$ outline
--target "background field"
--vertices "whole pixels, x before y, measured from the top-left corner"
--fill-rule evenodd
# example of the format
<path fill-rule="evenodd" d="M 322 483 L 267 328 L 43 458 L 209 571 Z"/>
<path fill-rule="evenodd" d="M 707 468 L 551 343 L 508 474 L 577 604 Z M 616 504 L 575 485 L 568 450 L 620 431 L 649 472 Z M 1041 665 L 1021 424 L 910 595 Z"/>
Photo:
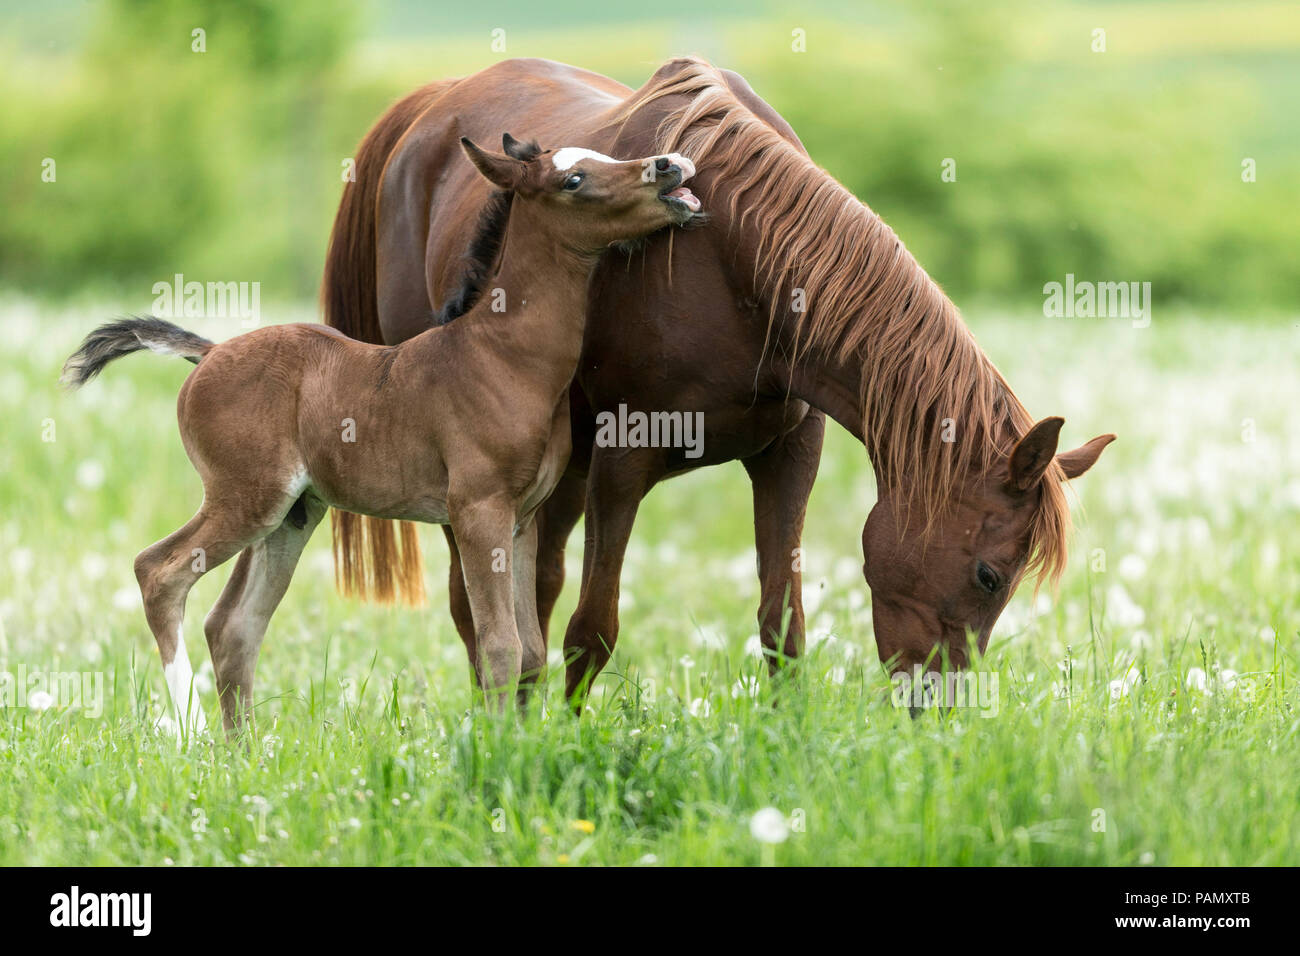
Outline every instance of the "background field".
<path fill-rule="evenodd" d="M 1069 271 L 1081 277 L 1151 281 L 1163 304 L 1181 301 L 1243 313 L 1286 311 L 1300 296 L 1294 213 L 1300 198 L 1300 9 L 1288 1 L 1110 3 L 998 2 L 773 4 L 664 2 L 652 9 L 580 0 L 555 18 L 549 8 L 522 2 L 451 3 L 234 0 L 212 5 L 162 0 L 51 1 L 31 6 L 0 0 L 5 29 L 0 45 L 0 153 L 7 171 L 5 216 L 0 218 L 0 282 L 58 297 L 96 285 L 130 308 L 147 308 L 152 284 L 179 271 L 200 281 L 260 281 L 264 300 L 300 301 L 314 296 L 346 158 L 389 101 L 434 78 L 471 72 L 508 56 L 545 56 L 605 72 L 635 88 L 669 55 L 697 52 L 739 71 L 792 123 L 814 157 L 887 219 L 957 299 L 1040 300 L 1042 284 Z M 1258 181 L 1242 183 L 1242 160 L 1255 160 Z M 956 183 L 939 179 L 943 160 L 956 160 Z M 43 160 L 56 161 L 57 183 L 41 181 Z M 205 30 L 206 53 L 190 52 L 195 28 Z M 795 29 L 805 31 L 807 53 L 790 50 Z M 1106 52 L 1091 50 L 1097 28 L 1106 30 Z M 505 52 L 491 49 L 493 29 L 504 30 Z"/>
<path fill-rule="evenodd" d="M 1300 495 L 1297 184 L 1300 180 L 1300 18 L 1291 4 L 1240 3 L 1223 13 L 1200 3 L 956 5 L 922 16 L 890 3 L 783 7 L 656 5 L 653 22 L 579 1 L 558 25 L 546 10 L 391 3 L 332 13 L 312 4 L 224 3 L 219 16 L 180 3 L 2 5 L 0 150 L 7 192 L 0 232 L 0 667 L 103 674 L 107 711 L 97 719 L 63 707 L 0 706 L 0 863 L 953 863 L 1286 864 L 1300 849 L 1300 733 L 1295 676 L 1300 585 Z M 581 723 L 557 712 L 504 726 L 472 714 L 466 661 L 445 609 L 446 554 L 438 531 L 425 528 L 428 610 L 359 607 L 333 594 L 327 534 L 318 532 L 268 636 L 258 676 L 260 740 L 254 752 L 177 748 L 155 726 L 164 712 L 162 676 L 130 568 L 133 555 L 192 514 L 201 490 L 175 435 L 174 396 L 189 366 L 146 355 L 127 360 L 75 396 L 54 387 L 60 363 L 90 326 L 112 314 L 148 309 L 156 280 L 261 281 L 264 321 L 308 320 L 343 160 L 390 99 L 424 80 L 493 63 L 487 31 L 505 26 L 509 55 L 550 55 L 639 83 L 665 55 L 696 50 L 740 71 L 794 124 L 813 156 L 886 217 L 959 303 L 977 336 L 1034 414 L 1063 414 L 1070 445 L 1109 430 L 1121 436 L 1078 489 L 1071 564 L 1058 595 L 1019 592 L 997 627 L 985 667 L 1000 676 L 1000 714 L 908 717 L 891 706 L 876 657 L 858 535 L 875 493 L 862 447 L 831 430 L 805 534 L 810 655 L 797 686 L 773 685 L 753 652 L 757 595 L 747 480 L 736 465 L 661 485 L 643 507 L 625 570 L 620 648 Z M 1088 279 L 1153 282 L 1154 312 L 1149 329 L 1118 319 L 1044 319 L 1041 286 L 1069 272 Z M 227 576 L 218 570 L 194 589 L 185 628 L 210 716 L 217 712 L 200 624 Z M 797 828 L 766 855 L 748 821 L 771 805 Z M 239 332 L 232 319 L 186 323 L 214 339 Z M 189 53 L 190 27 L 208 23 L 208 54 Z M 559 633 L 577 597 L 571 582 L 554 619 Z M 808 29 L 809 53 L 789 52 L 792 28 Z M 1089 52 L 1092 27 L 1108 28 L 1108 52 Z M 957 158 L 958 182 L 939 182 L 942 158 Z M 43 157 L 58 159 L 58 182 L 40 181 Z M 1241 182 L 1242 158 L 1258 159 L 1258 182 Z M 581 560 L 579 528 L 568 556 L 572 583 Z"/>

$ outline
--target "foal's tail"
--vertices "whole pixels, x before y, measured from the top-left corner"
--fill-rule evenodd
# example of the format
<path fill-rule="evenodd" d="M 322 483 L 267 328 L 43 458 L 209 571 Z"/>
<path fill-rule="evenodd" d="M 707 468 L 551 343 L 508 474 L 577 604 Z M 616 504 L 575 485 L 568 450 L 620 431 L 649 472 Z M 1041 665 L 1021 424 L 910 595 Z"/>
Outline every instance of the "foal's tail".
<path fill-rule="evenodd" d="M 162 354 L 181 356 L 196 365 L 215 343 L 168 322 L 151 316 L 122 319 L 102 325 L 87 336 L 79 349 L 70 356 L 63 367 L 61 382 L 70 389 L 78 388 L 97 375 L 111 361 L 134 352 L 146 349 Z"/>
<path fill-rule="evenodd" d="M 322 281 L 321 300 L 326 323 L 354 339 L 382 345 L 377 299 L 377 267 L 375 241 L 378 199 L 386 161 L 404 134 L 437 97 L 456 81 L 440 81 L 421 88 L 393 105 L 364 138 L 355 157 L 354 179 L 346 184 L 332 231 Z M 405 604 L 420 605 L 424 600 L 422 565 L 415 525 L 335 510 L 331 512 L 336 585 L 345 594 L 387 604 L 400 597 Z"/>

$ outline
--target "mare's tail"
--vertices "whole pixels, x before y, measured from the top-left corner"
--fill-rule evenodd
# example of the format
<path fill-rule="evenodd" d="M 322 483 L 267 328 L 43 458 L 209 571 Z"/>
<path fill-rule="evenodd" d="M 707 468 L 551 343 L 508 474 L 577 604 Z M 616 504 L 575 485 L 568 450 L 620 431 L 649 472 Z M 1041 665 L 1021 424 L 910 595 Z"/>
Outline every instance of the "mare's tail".
<path fill-rule="evenodd" d="M 378 199 L 386 162 L 399 140 L 430 104 L 456 81 L 441 81 L 421 88 L 396 103 L 365 136 L 357 152 L 353 169 L 355 179 L 346 184 L 331 234 L 322 283 L 321 300 L 326 323 L 354 339 L 382 345 L 377 302 L 377 268 L 375 242 Z M 331 510 L 336 586 L 345 594 L 387 604 L 399 598 L 406 604 L 419 605 L 424 601 L 422 563 L 415 525 Z"/>

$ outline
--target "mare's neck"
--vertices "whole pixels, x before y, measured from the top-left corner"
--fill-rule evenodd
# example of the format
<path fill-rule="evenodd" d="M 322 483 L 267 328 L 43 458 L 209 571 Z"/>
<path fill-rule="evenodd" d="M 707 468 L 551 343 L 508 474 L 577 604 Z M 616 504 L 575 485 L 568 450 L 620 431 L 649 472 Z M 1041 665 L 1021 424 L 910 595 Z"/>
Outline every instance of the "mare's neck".
<path fill-rule="evenodd" d="M 774 362 L 775 377 L 780 382 L 789 383 L 789 392 L 826 414 L 865 444 L 863 396 L 863 366 L 861 360 L 851 359 L 846 362 L 815 347 L 802 354 L 792 370 L 789 364 L 783 359 Z"/>
<path fill-rule="evenodd" d="M 863 442 L 876 465 L 910 462 L 929 451 L 962 467 L 970 462 L 969 447 L 985 438 L 1005 385 L 982 353 L 954 307 L 882 220 L 823 172 L 799 168 L 790 173 L 821 178 L 811 198 L 797 210 L 754 188 L 714 202 L 749 225 L 739 235 L 733 275 L 756 285 L 757 311 L 754 334 L 762 337 L 769 388 L 797 396 L 822 411 Z M 953 457 L 950 438 L 939 436 L 942 422 L 960 426 L 961 451 Z M 908 476 L 894 473 L 890 478 L 905 481 Z M 794 155 L 791 164 L 807 162 Z"/>

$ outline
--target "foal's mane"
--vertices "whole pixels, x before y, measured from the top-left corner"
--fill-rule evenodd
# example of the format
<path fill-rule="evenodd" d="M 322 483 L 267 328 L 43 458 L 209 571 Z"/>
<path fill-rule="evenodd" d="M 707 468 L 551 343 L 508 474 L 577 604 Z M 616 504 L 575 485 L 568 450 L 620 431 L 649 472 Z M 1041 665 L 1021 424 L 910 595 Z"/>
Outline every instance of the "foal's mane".
<path fill-rule="evenodd" d="M 433 325 L 444 325 L 472 309 L 485 288 L 500 255 L 513 203 L 514 191 L 495 190 L 480 212 L 475 232 L 463 257 L 466 264 L 460 285 L 433 317 Z M 541 155 L 542 149 L 536 140 L 518 141 L 506 133 L 503 137 L 503 151 L 514 159 L 529 162 Z"/>
<path fill-rule="evenodd" d="M 719 194 L 728 194 L 729 228 L 742 234 L 747 224 L 757 231 L 754 290 L 770 303 L 767 342 L 780 330 L 791 334 L 794 363 L 811 348 L 840 361 L 862 366 L 863 435 L 883 486 L 904 495 L 903 506 L 920 510 L 929 537 L 967 474 L 990 475 L 1035 422 L 976 342 L 955 307 L 882 219 L 736 98 L 720 70 L 698 58 L 681 58 L 659 73 L 627 101 L 616 120 L 625 122 L 639 111 L 667 97 L 674 98 L 658 125 L 656 152 L 680 151 L 715 172 Z M 1029 570 L 1055 583 L 1064 568 L 1069 517 L 1060 468 L 1054 461 L 1046 473 L 1030 530 Z M 803 312 L 783 307 L 796 288 L 804 290 Z M 955 441 L 942 441 L 945 418 L 955 423 Z"/>
<path fill-rule="evenodd" d="M 491 196 L 480 212 L 474 235 L 464 254 L 465 268 L 459 286 L 433 315 L 433 324 L 443 326 L 471 310 L 479 299 L 490 278 L 502 246 L 511 211 L 513 192 L 497 190 Z"/>

